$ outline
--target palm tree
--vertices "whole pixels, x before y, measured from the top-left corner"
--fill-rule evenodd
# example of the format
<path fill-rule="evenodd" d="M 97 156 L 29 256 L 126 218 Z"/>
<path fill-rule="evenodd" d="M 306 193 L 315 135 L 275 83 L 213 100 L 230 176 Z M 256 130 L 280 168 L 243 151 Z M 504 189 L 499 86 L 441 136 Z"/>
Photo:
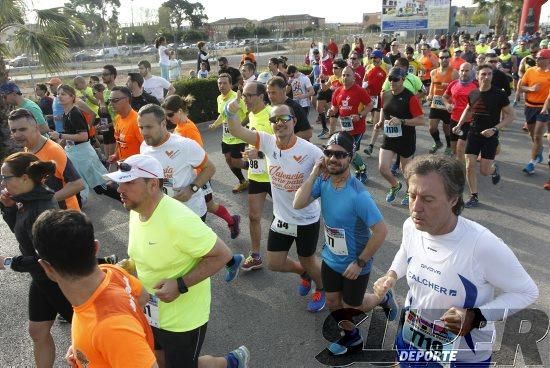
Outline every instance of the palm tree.
<path fill-rule="evenodd" d="M 473 3 L 478 5 L 476 13 L 480 14 L 481 13 L 492 12 L 494 15 L 495 32 L 499 35 L 504 35 L 511 29 L 516 27 L 519 19 L 517 14 L 521 14 L 522 0 L 473 0 Z M 507 29 L 507 25 L 510 25 L 509 29 Z"/>
<path fill-rule="evenodd" d="M 9 71 L 6 67 L 5 57 L 10 55 L 10 49 L 7 44 L 7 36 L 13 40 L 13 48 L 31 55 L 37 55 L 40 62 L 48 71 L 53 72 L 64 69 L 64 63 L 68 58 L 68 40 L 78 38 L 81 33 L 81 25 L 67 8 L 56 8 L 40 10 L 32 10 L 27 8 L 23 0 L 0 0 L 0 34 L 6 38 L 0 37 L 0 84 L 4 83 L 8 78 Z M 6 130 L 6 118 L 7 108 L 0 99 L 0 159 L 5 153 L 5 144 L 9 136 Z M 36 20 L 36 24 L 30 24 L 26 19 L 26 15 Z"/>

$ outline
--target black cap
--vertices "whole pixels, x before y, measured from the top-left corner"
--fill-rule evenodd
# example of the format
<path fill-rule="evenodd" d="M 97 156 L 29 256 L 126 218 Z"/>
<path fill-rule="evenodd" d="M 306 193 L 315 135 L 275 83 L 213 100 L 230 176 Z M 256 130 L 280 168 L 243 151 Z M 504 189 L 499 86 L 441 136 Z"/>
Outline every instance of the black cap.
<path fill-rule="evenodd" d="M 332 145 L 338 145 L 345 149 L 348 153 L 354 153 L 355 151 L 355 142 L 353 138 L 349 133 L 345 132 L 335 132 L 329 139 L 327 143 L 327 146 Z"/>

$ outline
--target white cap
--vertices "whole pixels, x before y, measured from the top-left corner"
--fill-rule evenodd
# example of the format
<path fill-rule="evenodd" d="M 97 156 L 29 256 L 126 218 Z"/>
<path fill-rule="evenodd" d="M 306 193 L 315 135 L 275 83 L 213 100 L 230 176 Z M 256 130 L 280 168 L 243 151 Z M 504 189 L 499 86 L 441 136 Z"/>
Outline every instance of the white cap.
<path fill-rule="evenodd" d="M 265 85 L 266 85 L 268 81 L 272 76 L 273 75 L 269 72 L 263 72 L 259 74 L 256 80 L 261 83 Z"/>
<path fill-rule="evenodd" d="M 140 178 L 151 178 L 164 179 L 164 171 L 160 162 L 156 159 L 150 156 L 140 154 L 136 154 L 124 160 L 118 171 L 104 175 L 103 178 L 107 180 L 111 180 L 118 183 L 124 183 Z M 129 166 L 124 167 L 124 163 Z"/>

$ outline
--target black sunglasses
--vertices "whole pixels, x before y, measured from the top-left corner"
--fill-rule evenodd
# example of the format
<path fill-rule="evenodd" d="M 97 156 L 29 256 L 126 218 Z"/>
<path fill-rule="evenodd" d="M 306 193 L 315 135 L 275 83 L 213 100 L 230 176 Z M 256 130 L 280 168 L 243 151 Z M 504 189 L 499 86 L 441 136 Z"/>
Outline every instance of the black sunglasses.
<path fill-rule="evenodd" d="M 401 78 L 395 77 L 390 77 L 387 79 L 391 82 L 398 82 L 402 80 Z"/>
<path fill-rule="evenodd" d="M 334 157 L 337 159 L 342 159 L 351 156 L 352 154 L 348 152 L 342 151 L 335 151 L 327 149 L 324 149 L 323 152 L 325 156 L 329 158 Z"/>
<path fill-rule="evenodd" d="M 440 56 L 439 59 L 449 59 L 449 56 Z"/>
<path fill-rule="evenodd" d="M 120 161 L 116 163 L 118 164 L 117 165 L 118 169 L 123 172 L 128 172 L 132 170 L 133 166 L 127 163 Z M 157 177 L 158 176 L 154 174 L 149 171 L 144 169 L 137 166 L 134 167 L 137 169 L 143 171 L 155 177 Z"/>

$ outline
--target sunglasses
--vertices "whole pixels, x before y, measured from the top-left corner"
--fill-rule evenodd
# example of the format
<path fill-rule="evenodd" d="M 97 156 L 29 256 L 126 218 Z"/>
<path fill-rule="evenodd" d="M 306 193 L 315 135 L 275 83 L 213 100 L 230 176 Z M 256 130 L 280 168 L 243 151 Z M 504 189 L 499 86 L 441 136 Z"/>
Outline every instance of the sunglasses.
<path fill-rule="evenodd" d="M 394 77 L 390 77 L 387 79 L 391 82 L 398 82 L 402 80 L 401 78 Z"/>
<path fill-rule="evenodd" d="M 351 156 L 351 153 L 343 151 L 335 151 L 327 149 L 324 149 L 323 152 L 324 155 L 329 158 L 334 157 L 337 159 L 342 159 Z"/>
<path fill-rule="evenodd" d="M 143 169 L 139 167 L 138 166 L 133 166 L 127 163 L 120 161 L 116 163 L 118 164 L 117 165 L 118 169 L 123 172 L 127 172 L 131 171 L 133 167 L 135 167 L 135 169 L 140 170 L 154 176 L 155 177 L 157 177 L 158 176 L 154 174 L 147 170 Z"/>
<path fill-rule="evenodd" d="M 351 58 L 349 59 L 351 60 L 356 60 L 358 59 L 353 57 Z"/>
<path fill-rule="evenodd" d="M 6 181 L 11 178 L 16 177 L 15 175 L 6 176 L 4 175 L 0 175 L 0 181 Z"/>
<path fill-rule="evenodd" d="M 333 69 L 341 69 L 341 68 L 337 66 L 333 66 Z"/>
<path fill-rule="evenodd" d="M 168 112 L 164 115 L 166 115 L 166 117 L 171 118 L 177 113 L 175 112 Z"/>
<path fill-rule="evenodd" d="M 282 115 L 274 116 L 269 118 L 270 123 L 275 124 L 278 122 L 281 122 L 286 123 L 292 120 L 294 117 L 295 116 L 289 114 L 287 115 Z"/>
<path fill-rule="evenodd" d="M 113 103 L 117 103 L 122 100 L 128 98 L 126 97 L 122 97 L 118 98 L 109 98 L 109 102 Z"/>
<path fill-rule="evenodd" d="M 449 59 L 449 57 L 447 56 L 440 56 L 439 59 Z"/>
<path fill-rule="evenodd" d="M 245 98 L 251 98 L 255 96 L 258 96 L 258 94 L 244 94 L 243 92 L 242 97 Z"/>

